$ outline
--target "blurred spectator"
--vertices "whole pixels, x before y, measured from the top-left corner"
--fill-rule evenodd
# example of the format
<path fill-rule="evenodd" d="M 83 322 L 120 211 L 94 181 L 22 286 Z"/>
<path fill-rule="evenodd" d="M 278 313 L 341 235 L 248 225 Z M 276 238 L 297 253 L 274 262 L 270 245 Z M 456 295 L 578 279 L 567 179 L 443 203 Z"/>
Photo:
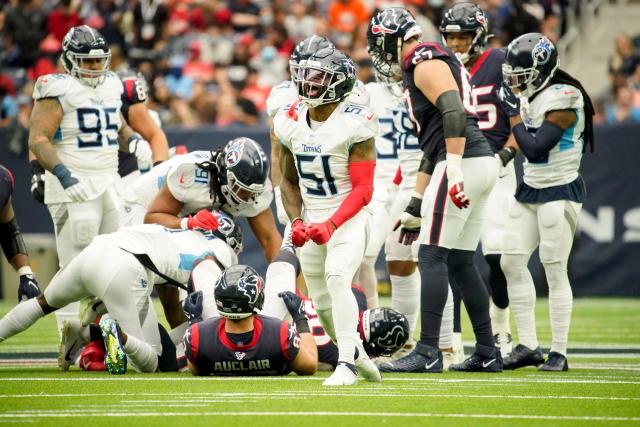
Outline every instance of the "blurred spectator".
<path fill-rule="evenodd" d="M 17 117 L 18 109 L 18 104 L 16 96 L 15 87 L 10 77 L 6 75 L 0 75 L 0 127 L 6 127 Z"/>
<path fill-rule="evenodd" d="M 508 18 L 506 20 L 501 34 L 502 40 L 502 44 L 506 46 L 509 42 L 523 34 L 541 31 L 541 21 L 528 11 L 532 11 L 537 10 L 525 0 L 512 0 Z"/>
<path fill-rule="evenodd" d="M 50 34 L 40 43 L 39 48 L 41 55 L 36 61 L 33 67 L 29 69 L 27 74 L 29 79 L 33 81 L 37 80 L 37 78 L 43 75 L 62 72 L 58 59 L 60 54 L 62 45 L 60 41 Z"/>
<path fill-rule="evenodd" d="M 307 5 L 303 0 L 294 0 L 290 6 L 290 14 L 285 17 L 285 26 L 290 37 L 297 43 L 314 34 L 316 23 L 316 18 L 308 14 Z"/>
<path fill-rule="evenodd" d="M 273 86 L 284 80 L 287 80 L 289 75 L 288 64 L 288 56 L 279 55 L 275 47 L 270 45 L 266 45 L 261 49 L 260 54 L 250 60 L 249 65 L 253 68 L 259 71 L 258 83 L 260 86 L 269 87 Z"/>
<path fill-rule="evenodd" d="M 365 3 L 361 0 L 333 0 L 329 6 L 328 12 L 329 20 L 329 26 L 332 31 L 346 35 L 353 35 L 360 26 L 366 27 L 370 16 Z"/>
<path fill-rule="evenodd" d="M 629 76 L 635 72 L 636 68 L 640 63 L 640 57 L 636 51 L 629 35 L 625 34 L 621 34 L 616 37 L 615 44 L 615 51 L 609 61 L 609 73 L 621 73 L 626 76 Z"/>
<path fill-rule="evenodd" d="M 159 52 L 165 47 L 168 34 L 168 25 L 169 13 L 167 8 L 162 2 L 162 0 L 138 0 L 133 11 L 134 37 L 129 54 L 135 67 L 139 61 L 151 59 L 155 59 Z"/>
<path fill-rule="evenodd" d="M 47 32 L 61 42 L 70 28 L 81 25 L 83 22 L 77 10 L 77 5 L 72 5 L 72 0 L 59 0 L 55 8 L 50 13 L 47 18 Z"/>
<path fill-rule="evenodd" d="M 97 0 L 94 6 L 86 11 L 87 16 L 84 23 L 100 31 L 107 43 L 112 49 L 116 45 L 123 49 L 125 48 L 125 39 L 120 28 L 123 23 L 127 5 L 127 2 L 116 0 Z M 91 2 L 83 2 L 84 7 Z"/>
<path fill-rule="evenodd" d="M 189 56 L 183 68 L 182 74 L 186 77 L 190 78 L 195 81 L 208 82 L 214 80 L 214 66 L 210 63 L 206 62 L 201 59 L 201 43 L 197 40 L 192 40 L 189 45 Z"/>
<path fill-rule="evenodd" d="M 633 95 L 631 89 L 627 86 L 622 86 L 617 89 L 616 96 L 616 101 L 614 105 L 610 106 L 607 110 L 607 123 L 611 124 L 631 122 L 640 123 L 640 108 L 633 106 Z"/>
<path fill-rule="evenodd" d="M 231 12 L 231 24 L 236 32 L 240 33 L 252 30 L 256 31 L 260 23 L 260 8 L 250 0 L 236 0 L 229 2 L 229 8 Z"/>
<path fill-rule="evenodd" d="M 5 14 L 4 18 L 3 33 L 3 45 L 5 52 L 4 64 L 8 66 L 28 68 L 34 64 L 39 54 L 38 49 L 38 45 L 46 37 L 46 13 L 43 8 L 40 0 L 17 0 L 6 6 L 4 10 Z"/>

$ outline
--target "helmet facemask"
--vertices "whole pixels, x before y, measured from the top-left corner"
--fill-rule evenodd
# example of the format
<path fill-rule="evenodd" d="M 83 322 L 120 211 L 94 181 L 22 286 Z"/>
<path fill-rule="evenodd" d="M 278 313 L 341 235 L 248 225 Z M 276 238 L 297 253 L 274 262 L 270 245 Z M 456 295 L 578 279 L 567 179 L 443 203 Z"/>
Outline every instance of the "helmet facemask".
<path fill-rule="evenodd" d="M 86 54 L 69 51 L 63 52 L 63 65 L 66 72 L 75 77 L 83 83 L 94 88 L 102 84 L 109 69 L 111 56 L 110 50 L 105 51 L 101 49 L 94 49 Z M 88 68 L 88 61 L 101 61 L 100 66 L 96 69 Z"/>
<path fill-rule="evenodd" d="M 442 43 L 449 48 L 452 49 L 447 43 L 447 35 L 451 33 L 466 33 L 471 35 L 472 39 L 466 52 L 456 53 L 456 55 L 462 63 L 466 65 L 470 59 L 474 58 L 481 54 L 483 49 L 487 42 L 487 39 L 492 35 L 486 35 L 484 31 L 480 28 L 477 29 L 475 33 L 461 30 L 458 26 L 449 25 L 441 35 Z"/>
<path fill-rule="evenodd" d="M 403 97 L 403 87 L 402 78 L 400 74 L 392 75 L 394 76 L 388 77 L 383 75 L 376 69 L 374 69 L 374 72 L 376 80 L 384 85 L 387 90 L 395 97 Z"/>
<path fill-rule="evenodd" d="M 237 208 L 243 205 L 252 205 L 256 203 L 258 197 L 265 191 L 265 185 L 254 183 L 250 185 L 247 185 L 241 182 L 231 170 L 227 170 L 226 176 L 227 180 L 226 184 L 221 185 L 221 191 L 228 203 L 232 206 Z"/>
<path fill-rule="evenodd" d="M 291 70 L 292 80 L 296 85 L 298 93 L 302 100 L 310 107 L 314 107 L 335 102 L 340 100 L 337 95 L 336 86 L 346 81 L 347 77 L 341 72 L 333 70 L 323 65 L 321 62 L 309 59 L 301 61 L 297 64 L 291 64 Z"/>
<path fill-rule="evenodd" d="M 529 98 L 546 86 L 549 81 L 554 74 L 558 66 L 558 63 L 549 75 L 544 81 L 540 82 L 539 75 L 539 71 L 537 68 L 537 61 L 534 57 L 534 61 L 532 67 L 525 68 L 521 67 L 513 67 L 507 63 L 502 64 L 503 81 L 511 90 L 518 89 L 513 93 L 520 98 Z"/>

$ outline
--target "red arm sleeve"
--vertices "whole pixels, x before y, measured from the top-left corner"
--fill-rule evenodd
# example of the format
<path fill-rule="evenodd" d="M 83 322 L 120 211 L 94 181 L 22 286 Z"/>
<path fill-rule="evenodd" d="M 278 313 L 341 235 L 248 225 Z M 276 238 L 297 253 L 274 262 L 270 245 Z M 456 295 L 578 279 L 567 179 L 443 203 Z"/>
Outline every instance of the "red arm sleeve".
<path fill-rule="evenodd" d="M 330 219 L 337 229 L 345 222 L 351 218 L 370 202 L 373 194 L 373 183 L 375 167 L 375 159 L 369 161 L 353 162 L 349 163 L 350 178 L 352 185 L 352 190 L 337 210 Z"/>

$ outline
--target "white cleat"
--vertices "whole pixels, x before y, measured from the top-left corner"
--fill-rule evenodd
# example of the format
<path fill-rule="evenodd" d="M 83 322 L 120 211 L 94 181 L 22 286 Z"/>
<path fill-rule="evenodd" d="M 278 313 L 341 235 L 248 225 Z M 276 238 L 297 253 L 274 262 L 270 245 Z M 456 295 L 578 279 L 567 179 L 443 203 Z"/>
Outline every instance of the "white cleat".
<path fill-rule="evenodd" d="M 58 365 L 61 370 L 68 371 L 70 366 L 74 364 L 77 354 L 88 341 L 84 340 L 81 335 L 81 332 L 84 328 L 79 320 L 73 319 L 63 320 L 62 328 L 61 341 L 59 345 L 58 360 Z"/>
<path fill-rule="evenodd" d="M 339 363 L 332 375 L 323 382 L 323 386 L 348 386 L 357 384 L 358 379 L 356 374 L 347 366 L 343 363 Z"/>
<path fill-rule="evenodd" d="M 95 322 L 98 317 L 103 315 L 107 313 L 106 305 L 97 297 L 93 297 L 87 304 L 83 310 L 80 317 L 82 326 L 86 326 L 90 324 Z"/>
<path fill-rule="evenodd" d="M 451 364 L 458 363 L 455 359 L 455 355 L 453 351 L 442 351 L 443 359 L 443 370 L 447 372 L 448 368 Z"/>
<path fill-rule="evenodd" d="M 359 357 L 355 361 L 355 365 L 359 374 L 367 381 L 372 382 L 382 382 L 382 378 L 380 373 L 377 367 L 374 363 L 368 356 L 364 350 L 365 349 L 359 350 Z"/>

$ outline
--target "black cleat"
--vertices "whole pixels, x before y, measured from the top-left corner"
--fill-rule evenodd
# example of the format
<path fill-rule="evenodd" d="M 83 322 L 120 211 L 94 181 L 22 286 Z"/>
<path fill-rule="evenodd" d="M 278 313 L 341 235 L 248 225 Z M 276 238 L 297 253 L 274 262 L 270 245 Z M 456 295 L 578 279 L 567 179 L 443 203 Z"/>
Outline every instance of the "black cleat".
<path fill-rule="evenodd" d="M 399 359 L 381 364 L 378 369 L 382 372 L 392 372 L 401 373 L 405 372 L 418 373 L 443 373 L 443 357 L 440 350 L 420 343 L 418 343 L 413 351 L 406 356 Z"/>
<path fill-rule="evenodd" d="M 557 372 L 566 371 L 569 369 L 567 360 L 565 356 L 557 352 L 550 352 L 546 361 L 539 369 L 541 371 L 553 371 Z"/>
<path fill-rule="evenodd" d="M 497 347 L 490 357 L 483 356 L 475 352 L 461 363 L 457 364 L 453 364 L 449 366 L 449 371 L 470 372 L 502 372 L 503 368 L 503 361 L 499 349 Z"/>
<path fill-rule="evenodd" d="M 518 344 L 509 356 L 504 359 L 503 368 L 506 370 L 512 370 L 528 366 L 539 366 L 544 363 L 544 357 L 539 347 L 534 350 L 532 350 L 522 344 Z"/>

